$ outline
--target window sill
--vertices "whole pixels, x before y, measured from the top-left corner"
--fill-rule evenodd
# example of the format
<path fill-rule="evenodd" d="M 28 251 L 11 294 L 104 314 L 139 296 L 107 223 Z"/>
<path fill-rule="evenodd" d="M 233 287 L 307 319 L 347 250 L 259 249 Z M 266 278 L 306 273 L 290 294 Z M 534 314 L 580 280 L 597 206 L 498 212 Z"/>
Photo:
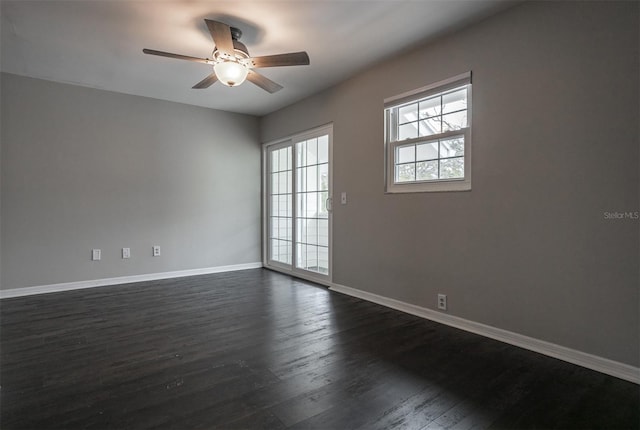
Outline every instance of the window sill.
<path fill-rule="evenodd" d="M 470 178 L 466 180 L 446 181 L 440 181 L 404 184 L 390 184 L 385 191 L 385 194 L 407 193 L 426 192 L 446 192 L 471 191 L 471 183 Z"/>

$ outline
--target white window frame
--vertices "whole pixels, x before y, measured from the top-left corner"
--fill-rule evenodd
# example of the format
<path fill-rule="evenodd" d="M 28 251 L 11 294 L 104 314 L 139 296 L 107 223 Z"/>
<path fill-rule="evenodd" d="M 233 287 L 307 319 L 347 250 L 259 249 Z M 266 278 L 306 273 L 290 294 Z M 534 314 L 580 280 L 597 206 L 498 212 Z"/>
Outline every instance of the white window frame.
<path fill-rule="evenodd" d="M 472 98 L 471 71 L 411 91 L 384 99 L 385 131 L 385 193 L 391 193 L 466 191 L 471 190 L 471 151 Z M 468 87 L 467 100 L 467 127 L 459 130 L 448 131 L 443 133 L 398 141 L 394 136 L 397 125 L 397 111 L 400 106 L 415 102 L 463 85 Z M 418 181 L 395 183 L 395 160 L 397 147 L 434 141 L 440 139 L 464 135 L 464 178 Z"/>
<path fill-rule="evenodd" d="M 262 144 L 262 161 L 263 179 L 262 196 L 263 202 L 262 209 L 262 224 L 263 266 L 280 272 L 325 285 L 332 286 L 333 272 L 333 148 L 333 122 L 280 139 Z M 297 170 L 295 164 L 296 156 L 296 143 L 322 135 L 328 135 L 329 166 L 328 215 L 329 227 L 328 236 L 329 249 L 328 268 L 328 274 L 317 273 L 296 267 L 297 250 L 296 245 L 298 232 L 295 225 L 297 217 L 296 193 L 297 189 Z M 269 247 L 269 239 L 270 225 L 269 221 L 270 207 L 269 195 L 270 191 L 269 170 L 270 172 L 269 149 L 276 149 L 291 146 L 293 159 L 292 190 L 293 211 L 292 264 L 286 264 L 271 259 L 271 251 Z"/>

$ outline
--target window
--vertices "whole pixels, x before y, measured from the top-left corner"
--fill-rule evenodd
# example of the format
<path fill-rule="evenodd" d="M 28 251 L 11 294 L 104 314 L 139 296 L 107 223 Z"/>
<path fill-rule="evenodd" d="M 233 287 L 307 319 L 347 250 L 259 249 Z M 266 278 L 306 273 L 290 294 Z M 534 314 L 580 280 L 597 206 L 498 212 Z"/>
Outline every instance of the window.
<path fill-rule="evenodd" d="M 470 139 L 471 117 L 471 74 L 467 73 L 444 81 L 385 100 L 386 192 L 464 191 L 471 189 L 471 175 L 470 168 L 471 156 Z"/>

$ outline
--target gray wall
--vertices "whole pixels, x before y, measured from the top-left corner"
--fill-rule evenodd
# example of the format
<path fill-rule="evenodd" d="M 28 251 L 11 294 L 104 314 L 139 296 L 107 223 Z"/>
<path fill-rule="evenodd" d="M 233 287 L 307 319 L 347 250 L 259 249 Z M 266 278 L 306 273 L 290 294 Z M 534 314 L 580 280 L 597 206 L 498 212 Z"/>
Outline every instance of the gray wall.
<path fill-rule="evenodd" d="M 260 261 L 260 150 L 257 118 L 139 97 L 3 74 L 1 80 L 2 114 L 2 203 L 2 288 L 7 289 L 46 284 L 254 262 Z M 91 248 L 102 248 L 102 261 L 90 261 Z M 121 247 L 131 247 L 132 259 L 121 260 Z M 161 257 L 151 257 L 151 245 L 161 245 Z"/>
<path fill-rule="evenodd" d="M 347 190 L 349 197 L 348 205 L 334 204 L 334 282 L 433 309 L 437 293 L 447 293 L 450 314 L 633 365 L 639 366 L 639 222 L 635 220 L 605 220 L 604 211 L 639 211 L 639 3 L 527 2 L 457 33 L 383 63 L 342 84 L 261 119 L 261 139 L 265 142 L 334 121 L 334 195 Z M 469 70 L 473 71 L 473 190 L 468 192 L 401 194 L 385 195 L 383 173 L 383 99 Z"/>

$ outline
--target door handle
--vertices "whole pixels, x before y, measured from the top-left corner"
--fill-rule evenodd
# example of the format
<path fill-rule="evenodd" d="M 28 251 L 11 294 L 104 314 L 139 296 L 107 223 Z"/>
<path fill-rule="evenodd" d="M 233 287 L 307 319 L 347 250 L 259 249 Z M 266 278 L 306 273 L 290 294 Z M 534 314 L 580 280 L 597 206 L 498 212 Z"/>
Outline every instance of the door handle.
<path fill-rule="evenodd" d="M 325 202 L 325 206 L 326 206 L 328 212 L 331 212 L 332 210 L 332 198 L 330 197 L 328 197 Z"/>

